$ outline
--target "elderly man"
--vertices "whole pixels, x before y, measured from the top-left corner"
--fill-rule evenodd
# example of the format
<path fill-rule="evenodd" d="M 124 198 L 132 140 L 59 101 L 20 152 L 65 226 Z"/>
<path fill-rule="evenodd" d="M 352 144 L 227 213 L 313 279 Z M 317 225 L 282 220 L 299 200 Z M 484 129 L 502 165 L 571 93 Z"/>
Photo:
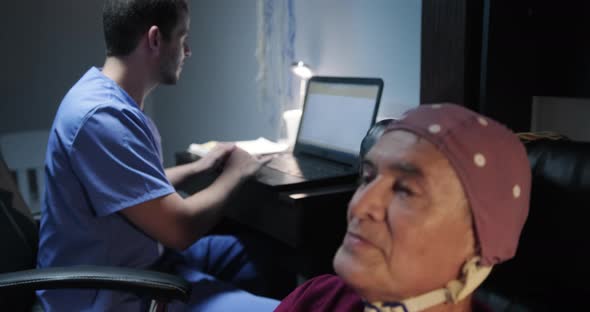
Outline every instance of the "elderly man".
<path fill-rule="evenodd" d="M 302 285 L 284 299 L 276 311 L 455 311 L 486 311 L 486 308 L 472 299 L 473 292 L 489 274 L 493 265 L 514 257 L 521 230 L 528 214 L 530 183 L 530 168 L 524 147 L 513 133 L 495 121 L 453 104 L 421 105 L 388 127 L 364 158 L 361 171 L 361 182 L 349 205 L 348 214 L 348 230 L 334 260 L 334 267 L 338 276 L 325 275 L 313 279 Z"/>

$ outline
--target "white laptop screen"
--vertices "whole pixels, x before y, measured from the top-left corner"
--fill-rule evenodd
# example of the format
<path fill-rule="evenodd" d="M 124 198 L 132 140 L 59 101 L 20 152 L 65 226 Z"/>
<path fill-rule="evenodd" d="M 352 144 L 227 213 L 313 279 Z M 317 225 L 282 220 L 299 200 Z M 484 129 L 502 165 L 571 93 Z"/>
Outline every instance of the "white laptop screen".
<path fill-rule="evenodd" d="M 372 124 L 380 90 L 380 86 L 374 85 L 316 81 L 311 80 L 307 89 L 304 112 L 301 120 L 297 143 L 326 148 L 350 154 L 358 155 L 361 141 Z"/>

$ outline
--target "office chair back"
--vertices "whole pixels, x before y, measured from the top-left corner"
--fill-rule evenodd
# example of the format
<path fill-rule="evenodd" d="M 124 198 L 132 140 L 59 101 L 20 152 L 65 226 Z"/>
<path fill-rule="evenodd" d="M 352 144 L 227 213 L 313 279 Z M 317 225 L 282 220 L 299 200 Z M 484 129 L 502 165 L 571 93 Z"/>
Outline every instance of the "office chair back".
<path fill-rule="evenodd" d="M 43 188 L 44 190 L 44 176 L 43 172 L 45 156 L 49 134 L 48 130 L 36 130 L 34 131 L 28 131 L 3 134 L 0 138 L 0 150 L 4 156 L 4 160 L 14 175 L 19 190 L 25 202 L 31 211 L 37 216 L 40 212 L 40 204 Z"/>
<path fill-rule="evenodd" d="M 2 256 L 0 258 L 0 273 L 12 272 L 22 270 L 32 269 L 36 267 L 36 262 L 38 238 L 38 228 L 13 182 L 11 174 L 4 161 L 0 155 L 0 247 Z M 35 300 L 35 293 L 32 291 L 24 294 L 12 294 L 9 296 L 0 296 L 0 311 L 10 306 L 10 311 L 30 311 L 32 304 Z"/>
<path fill-rule="evenodd" d="M 590 208 L 590 142 L 545 139 L 533 141 L 526 144 L 532 172 L 532 187 L 530 212 L 521 236 L 518 249 L 515 258 L 497 266 L 485 283 L 485 287 L 508 298 L 514 303 L 529 307 L 529 311 L 576 311 L 587 305 L 586 300 L 590 295 L 590 286 L 587 282 L 590 278 L 590 254 L 588 250 Z"/>

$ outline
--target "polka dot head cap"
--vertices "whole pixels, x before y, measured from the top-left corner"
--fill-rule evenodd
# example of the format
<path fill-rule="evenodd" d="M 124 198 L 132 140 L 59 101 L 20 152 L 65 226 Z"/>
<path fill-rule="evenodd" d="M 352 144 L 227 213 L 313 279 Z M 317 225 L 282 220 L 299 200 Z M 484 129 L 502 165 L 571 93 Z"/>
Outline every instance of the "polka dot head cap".
<path fill-rule="evenodd" d="M 424 138 L 436 146 L 449 161 L 460 180 L 471 208 L 476 233 L 480 248 L 481 265 L 493 265 L 514 257 L 522 228 L 528 215 L 531 178 L 530 166 L 525 148 L 514 133 L 499 123 L 455 104 L 434 104 L 432 105 L 421 105 L 409 111 L 397 121 L 389 125 L 386 131 L 405 130 Z"/>

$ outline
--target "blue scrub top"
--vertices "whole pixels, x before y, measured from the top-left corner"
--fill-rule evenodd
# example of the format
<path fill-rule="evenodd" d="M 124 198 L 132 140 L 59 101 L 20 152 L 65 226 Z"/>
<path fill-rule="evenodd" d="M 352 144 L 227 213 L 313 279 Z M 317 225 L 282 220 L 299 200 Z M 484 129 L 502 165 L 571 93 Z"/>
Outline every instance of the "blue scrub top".
<path fill-rule="evenodd" d="M 166 178 L 163 166 L 159 133 L 150 118 L 144 114 L 132 98 L 112 80 L 103 75 L 99 69 L 92 67 L 69 91 L 60 105 L 50 133 L 45 164 L 46 189 L 43 196 L 38 261 L 38 267 L 65 266 L 89 264 L 141 268 L 149 268 L 161 257 L 161 245 L 133 225 L 117 212 L 125 208 L 169 194 L 175 191 Z M 52 290 L 37 292 L 47 311 L 106 311 L 115 306 L 119 310 L 138 310 L 139 302 L 128 294 L 100 290 Z"/>

